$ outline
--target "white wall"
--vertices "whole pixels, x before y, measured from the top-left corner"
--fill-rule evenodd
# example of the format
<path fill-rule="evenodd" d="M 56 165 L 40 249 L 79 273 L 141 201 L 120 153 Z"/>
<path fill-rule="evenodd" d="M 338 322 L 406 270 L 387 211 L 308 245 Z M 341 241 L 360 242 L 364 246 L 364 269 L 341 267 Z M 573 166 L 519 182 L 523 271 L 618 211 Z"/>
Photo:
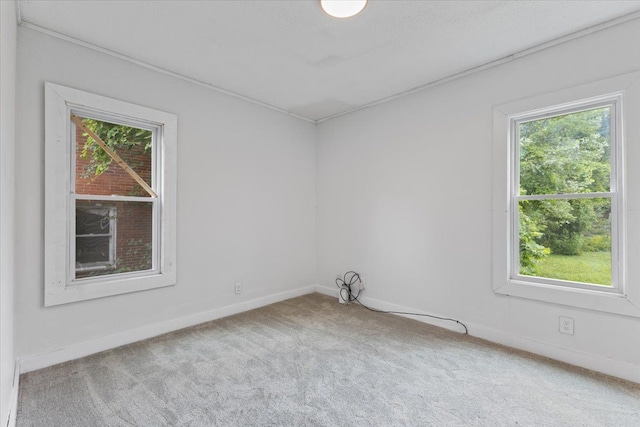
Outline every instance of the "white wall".
<path fill-rule="evenodd" d="M 640 331 L 640 320 L 495 295 L 491 287 L 492 109 L 495 105 L 640 69 L 640 24 L 637 20 L 405 98 L 326 122 L 317 127 L 284 115 L 21 27 L 18 33 L 18 79 L 16 169 L 16 306 L 15 313 L 16 355 L 22 358 L 63 349 L 88 341 L 315 283 L 331 287 L 336 274 L 355 268 L 368 278 L 366 296 L 380 301 L 459 318 L 471 325 L 471 333 L 524 347 L 565 349 L 574 363 L 589 365 L 589 360 L 606 361 L 640 372 L 640 353 L 636 344 Z M 43 308 L 43 83 L 49 81 L 179 114 L 178 201 L 178 286 L 53 307 Z M 557 332 L 559 314 L 576 318 L 576 334 L 568 337 Z M 232 289 L 235 281 L 243 281 L 243 295 L 235 296 Z"/>
<path fill-rule="evenodd" d="M 314 125 L 70 43 L 21 27 L 18 32 L 18 75 L 16 175 L 16 266 L 16 354 L 21 358 L 65 348 L 83 342 L 245 301 L 295 289 L 315 283 L 315 131 Z M 47 308 L 43 308 L 43 230 L 44 158 L 43 101 L 45 80 L 178 114 L 178 182 L 177 259 L 178 277 L 176 286 Z M 236 281 L 243 282 L 243 294 L 236 296 L 233 288 Z"/>
<path fill-rule="evenodd" d="M 16 66 L 16 6 L 14 1 L 2 1 L 0 5 L 0 399 L 0 423 L 6 425 L 10 409 L 15 360 L 14 353 L 14 262 L 13 258 L 14 246 L 13 228 L 14 224 L 14 160 L 15 138 L 15 88 Z"/>
<path fill-rule="evenodd" d="M 618 362 L 606 372 L 640 381 L 640 319 L 496 295 L 492 291 L 492 109 L 496 105 L 589 82 L 640 69 L 640 20 L 635 20 L 418 93 L 407 97 L 319 124 L 317 161 L 318 177 L 317 248 L 319 283 L 331 287 L 337 274 L 353 268 L 367 278 L 367 296 L 384 302 L 454 317 L 469 323 L 473 334 L 569 360 L 574 363 L 605 370 L 613 358 Z M 575 336 L 558 334 L 558 314 L 575 318 Z"/>

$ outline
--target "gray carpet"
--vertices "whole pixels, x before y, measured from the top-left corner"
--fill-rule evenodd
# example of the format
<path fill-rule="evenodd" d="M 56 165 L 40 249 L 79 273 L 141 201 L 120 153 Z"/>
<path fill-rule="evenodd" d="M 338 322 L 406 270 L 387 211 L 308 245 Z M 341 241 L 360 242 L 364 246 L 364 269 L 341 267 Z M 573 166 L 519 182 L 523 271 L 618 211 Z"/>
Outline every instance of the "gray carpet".
<path fill-rule="evenodd" d="M 340 306 L 335 298 L 311 294 L 20 376 L 18 426 L 463 426 L 640 426 L 640 386 L 498 346 L 401 317 L 370 312 L 358 306 Z"/>

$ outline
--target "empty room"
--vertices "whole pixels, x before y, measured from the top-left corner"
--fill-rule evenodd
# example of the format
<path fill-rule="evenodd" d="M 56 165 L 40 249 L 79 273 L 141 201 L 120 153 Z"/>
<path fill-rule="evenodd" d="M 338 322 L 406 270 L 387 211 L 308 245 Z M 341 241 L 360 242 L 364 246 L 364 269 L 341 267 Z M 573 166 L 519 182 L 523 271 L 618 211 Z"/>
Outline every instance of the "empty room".
<path fill-rule="evenodd" d="M 408 0 L 64 1 L 1 0 L 0 17 L 0 426 L 640 426 L 640 1 L 412 1 Z"/>

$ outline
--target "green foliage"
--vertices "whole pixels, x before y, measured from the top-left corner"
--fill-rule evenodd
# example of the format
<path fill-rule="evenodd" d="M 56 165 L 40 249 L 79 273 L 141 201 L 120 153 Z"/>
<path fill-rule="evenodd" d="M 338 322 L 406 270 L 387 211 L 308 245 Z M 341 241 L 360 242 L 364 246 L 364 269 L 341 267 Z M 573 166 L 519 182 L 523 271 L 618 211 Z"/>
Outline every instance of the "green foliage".
<path fill-rule="evenodd" d="M 522 204 L 519 208 L 520 213 L 519 218 L 519 227 L 520 273 L 527 275 L 536 275 L 536 265 L 545 257 L 550 253 L 549 249 L 537 243 L 536 240 L 544 234 L 540 232 L 539 227 L 533 220 L 523 212 Z"/>
<path fill-rule="evenodd" d="M 583 250 L 589 252 L 595 252 L 599 251 L 603 252 L 607 252 L 611 250 L 611 235 L 596 235 L 590 236 L 584 239 L 583 246 Z"/>
<path fill-rule="evenodd" d="M 610 165 L 609 161 L 610 149 L 608 124 L 609 118 L 609 108 L 604 108 L 522 123 L 519 128 L 520 132 L 520 184 L 523 194 L 551 194 L 601 192 L 609 191 Z"/>
<path fill-rule="evenodd" d="M 105 144 L 111 148 L 117 153 L 123 150 L 129 150 L 133 147 L 144 146 L 144 152 L 150 151 L 152 144 L 152 133 L 151 131 L 110 123 L 87 118 L 82 120 L 87 127 L 101 138 Z M 90 162 L 85 171 L 88 176 L 93 175 L 98 176 L 107 171 L 113 160 L 95 141 L 92 137 L 85 133 L 84 135 L 87 139 L 81 154 L 82 158 L 90 158 Z"/>
<path fill-rule="evenodd" d="M 582 253 L 583 238 L 582 235 L 573 233 L 564 233 L 555 236 L 551 241 L 552 246 L 551 248 L 554 254 L 571 255 L 581 255 Z"/>
<path fill-rule="evenodd" d="M 520 143 L 520 193 L 540 195 L 574 193 L 608 192 L 610 181 L 610 161 L 609 108 L 601 108 L 522 123 L 519 127 Z M 525 226 L 540 233 L 533 237 L 536 243 L 550 249 L 552 254 L 578 255 L 595 247 L 589 243 L 591 236 L 609 234 L 610 201 L 605 198 L 589 198 L 585 199 L 549 199 L 521 204 L 521 217 L 525 217 L 532 223 Z M 535 253 L 524 252 L 521 256 L 521 265 L 526 268 L 540 258 L 535 258 Z"/>
<path fill-rule="evenodd" d="M 544 226 L 545 234 L 539 239 L 540 243 L 551 248 L 552 253 L 568 255 L 579 255 L 583 250 L 587 250 L 583 245 L 585 236 L 608 232 L 608 218 L 610 210 L 610 200 L 594 198 L 592 199 L 550 200 L 537 201 L 530 204 L 529 214 L 539 224 Z"/>

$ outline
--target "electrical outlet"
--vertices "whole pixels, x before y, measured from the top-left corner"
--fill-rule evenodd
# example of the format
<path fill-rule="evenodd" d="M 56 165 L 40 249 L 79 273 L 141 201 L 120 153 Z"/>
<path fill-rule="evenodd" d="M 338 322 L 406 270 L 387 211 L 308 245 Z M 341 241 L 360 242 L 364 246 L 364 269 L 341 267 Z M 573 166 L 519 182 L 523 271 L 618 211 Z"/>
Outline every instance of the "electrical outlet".
<path fill-rule="evenodd" d="M 366 281 L 364 277 L 360 277 L 360 290 L 364 290 L 365 289 Z"/>
<path fill-rule="evenodd" d="M 573 335 L 574 335 L 574 320 L 575 319 L 567 317 L 561 316 L 559 318 L 559 332 L 564 334 Z"/>
<path fill-rule="evenodd" d="M 235 294 L 241 294 L 242 290 L 242 286 L 241 282 L 236 282 L 235 285 Z"/>

